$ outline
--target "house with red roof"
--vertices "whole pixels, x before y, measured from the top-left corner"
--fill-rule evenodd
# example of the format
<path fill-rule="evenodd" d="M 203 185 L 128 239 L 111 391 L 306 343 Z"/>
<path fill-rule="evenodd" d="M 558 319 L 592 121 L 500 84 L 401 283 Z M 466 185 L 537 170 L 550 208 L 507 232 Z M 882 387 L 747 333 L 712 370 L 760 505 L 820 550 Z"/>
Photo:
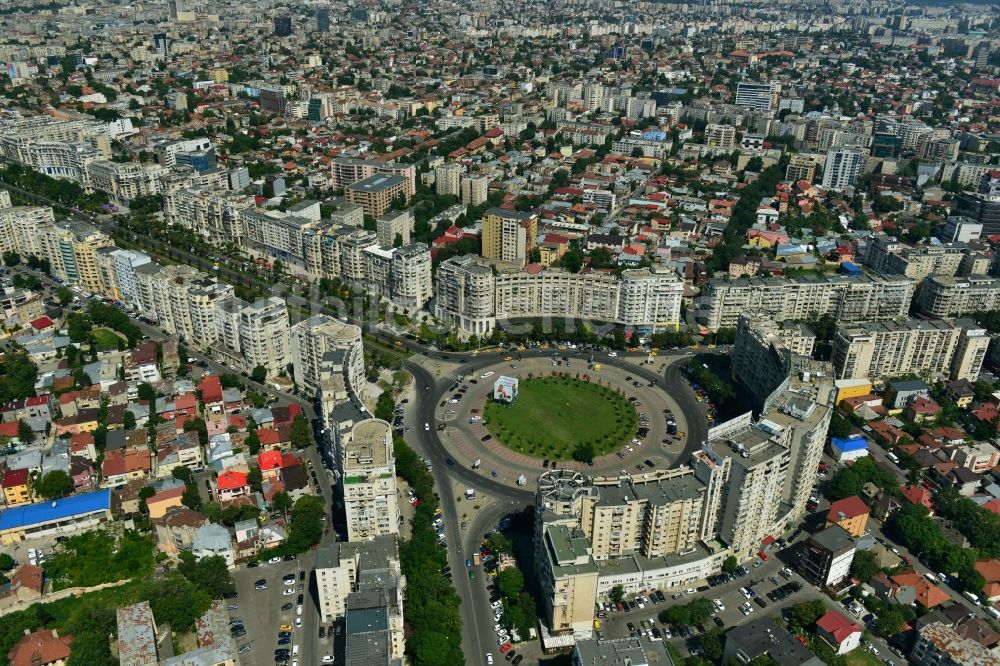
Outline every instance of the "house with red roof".
<path fill-rule="evenodd" d="M 106 451 L 102 466 L 103 483 L 105 487 L 112 487 L 122 485 L 130 481 L 144 479 L 150 474 L 152 467 L 152 457 L 151 452 L 147 447 L 141 448 L 123 448 Z"/>
<path fill-rule="evenodd" d="M 908 404 L 905 410 L 905 414 L 907 418 L 917 423 L 922 423 L 926 421 L 937 417 L 942 408 L 930 397 L 919 396 Z"/>
<path fill-rule="evenodd" d="M 56 629 L 39 629 L 21 637 L 14 645 L 7 654 L 7 661 L 10 666 L 63 666 L 69 658 L 73 636 L 60 636 Z"/>
<path fill-rule="evenodd" d="M 865 534 L 869 513 L 869 508 L 859 496 L 855 495 L 831 503 L 826 519 L 826 527 L 834 524 L 838 525 L 855 537 L 859 537 Z"/>
<path fill-rule="evenodd" d="M 230 469 L 223 472 L 216 478 L 217 496 L 219 501 L 227 501 L 250 494 L 250 487 L 248 481 L 248 473 Z"/>
<path fill-rule="evenodd" d="M 198 387 L 202 401 L 205 405 L 207 411 L 222 412 L 223 394 L 223 390 L 220 378 L 216 375 L 210 375 L 203 378 Z"/>
<path fill-rule="evenodd" d="M 912 504 L 924 506 L 933 515 L 934 507 L 931 492 L 926 488 L 920 485 L 908 485 L 901 488 L 901 493 L 904 499 Z"/>
<path fill-rule="evenodd" d="M 978 559 L 975 565 L 975 569 L 983 578 L 985 582 L 982 592 L 980 596 L 985 596 L 990 602 L 994 602 L 1000 599 L 1000 560 L 993 558 Z"/>
<path fill-rule="evenodd" d="M 830 645 L 837 654 L 843 655 L 859 647 L 863 633 L 862 627 L 835 610 L 830 610 L 816 622 L 818 636 Z"/>
<path fill-rule="evenodd" d="M 42 316 L 29 322 L 30 326 L 34 332 L 39 334 L 43 333 L 47 333 L 55 329 L 55 322 L 50 318 L 46 316 Z"/>
<path fill-rule="evenodd" d="M 31 499 L 30 484 L 30 475 L 28 468 L 8 469 L 3 475 L 1 484 L 4 500 L 7 507 L 11 507 L 29 503 Z"/>

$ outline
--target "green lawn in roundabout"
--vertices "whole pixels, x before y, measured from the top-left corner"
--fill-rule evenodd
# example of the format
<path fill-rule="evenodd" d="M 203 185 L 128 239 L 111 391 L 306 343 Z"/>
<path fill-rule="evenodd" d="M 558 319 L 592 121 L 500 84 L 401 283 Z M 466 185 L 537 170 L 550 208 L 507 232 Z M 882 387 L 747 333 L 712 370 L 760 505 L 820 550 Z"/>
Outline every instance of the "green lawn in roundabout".
<path fill-rule="evenodd" d="M 500 442 L 508 448 L 527 455 L 554 460 L 577 460 L 587 462 L 594 458 L 614 451 L 631 440 L 638 424 L 638 416 L 626 397 L 615 388 L 567 376 L 524 378 L 519 382 L 518 395 L 513 404 L 507 405 L 489 399 L 484 414 L 487 430 Z"/>

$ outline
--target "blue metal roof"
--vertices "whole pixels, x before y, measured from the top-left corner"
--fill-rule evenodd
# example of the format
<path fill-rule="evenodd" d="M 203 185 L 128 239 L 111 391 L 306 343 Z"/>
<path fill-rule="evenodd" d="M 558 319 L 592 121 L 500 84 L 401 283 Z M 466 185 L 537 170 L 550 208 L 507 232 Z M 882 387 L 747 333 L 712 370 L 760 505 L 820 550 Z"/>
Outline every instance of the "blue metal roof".
<path fill-rule="evenodd" d="M 864 450 L 868 448 L 868 443 L 864 437 L 854 437 L 843 439 L 834 437 L 830 439 L 833 447 L 842 451 L 849 451 Z"/>
<path fill-rule="evenodd" d="M 97 491 L 54 500 L 10 508 L 0 513 L 0 531 L 35 525 L 102 510 L 109 510 L 111 505 L 111 489 L 105 489 Z"/>

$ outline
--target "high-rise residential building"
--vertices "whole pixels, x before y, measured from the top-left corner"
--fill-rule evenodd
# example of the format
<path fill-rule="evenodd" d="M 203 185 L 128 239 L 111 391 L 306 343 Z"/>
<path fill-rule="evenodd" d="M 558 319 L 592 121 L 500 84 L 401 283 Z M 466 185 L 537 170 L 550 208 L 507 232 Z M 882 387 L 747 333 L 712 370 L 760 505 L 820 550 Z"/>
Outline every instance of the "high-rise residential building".
<path fill-rule="evenodd" d="M 391 210 L 377 219 L 376 224 L 378 245 L 383 249 L 387 249 L 409 244 L 414 230 L 415 221 L 412 209 Z"/>
<path fill-rule="evenodd" d="M 850 533 L 839 525 L 835 524 L 827 527 L 809 538 L 799 552 L 798 569 L 807 580 L 820 587 L 836 587 L 848 578 L 856 549 L 856 544 Z"/>
<path fill-rule="evenodd" d="M 495 275 L 483 259 L 469 255 L 447 259 L 439 265 L 435 285 L 435 316 L 458 327 L 460 333 L 479 335 L 490 332 L 498 319 L 551 317 L 613 321 L 640 331 L 675 328 L 679 325 L 683 285 L 673 273 L 660 267 L 623 271 L 621 278 L 599 273 L 577 274 L 555 269 L 530 274 L 519 270 L 504 270 Z"/>
<path fill-rule="evenodd" d="M 413 243 L 398 248 L 392 253 L 391 266 L 391 299 L 394 304 L 411 312 L 415 312 L 423 307 L 433 296 L 432 259 L 429 247 L 423 243 Z"/>
<path fill-rule="evenodd" d="M 977 380 L 990 340 L 988 333 L 970 320 L 946 321 L 938 319 L 922 319 L 906 318 L 881 322 L 868 322 L 838 327 L 833 343 L 832 359 L 837 379 L 868 378 L 874 380 L 912 374 L 943 378 Z"/>
<path fill-rule="evenodd" d="M 346 191 L 346 198 L 349 203 L 361 206 L 364 214 L 377 218 L 381 216 L 392 207 L 398 199 L 405 205 L 409 198 L 407 187 L 407 181 L 403 176 L 394 175 L 376 174 L 347 186 Z"/>
<path fill-rule="evenodd" d="M 916 296 L 916 306 L 921 313 L 935 317 L 947 317 L 970 313 L 1000 309 L 1000 279 L 985 275 L 971 275 L 963 277 L 957 277 L 942 275 L 931 275 L 923 282 Z"/>
<path fill-rule="evenodd" d="M 473 206 L 477 206 L 483 204 L 488 199 L 488 192 L 489 178 L 486 176 L 463 176 L 460 181 L 461 197 L 462 204 Z"/>
<path fill-rule="evenodd" d="M 463 171 L 462 165 L 454 162 L 443 164 L 435 168 L 434 172 L 435 178 L 435 190 L 438 195 L 449 195 L 458 197 L 460 194 L 460 182 Z"/>
<path fill-rule="evenodd" d="M 845 190 L 853 185 L 857 179 L 864 162 L 864 153 L 858 150 L 848 149 L 828 150 L 823 174 L 822 185 L 825 189 L 838 190 Z"/>
<path fill-rule="evenodd" d="M 808 276 L 800 278 L 769 278 L 747 277 L 732 279 L 711 279 L 705 282 L 702 296 L 697 299 L 694 306 L 696 319 L 711 330 L 737 327 L 740 314 L 750 312 L 774 321 L 803 320 L 815 315 L 829 314 L 838 320 L 851 322 L 900 318 L 908 314 L 914 288 L 913 281 L 903 276 L 862 275 Z"/>
<path fill-rule="evenodd" d="M 777 108 L 777 99 L 780 88 L 779 84 L 742 81 L 738 83 L 735 104 L 741 107 L 747 107 L 762 112 L 768 112 Z"/>
<path fill-rule="evenodd" d="M 320 7 L 316 9 L 316 31 L 322 33 L 330 33 L 330 9 L 327 7 Z"/>
<path fill-rule="evenodd" d="M 395 468 L 391 425 L 379 419 L 366 419 L 355 424 L 347 437 L 342 438 L 338 445 L 348 536 L 348 541 L 362 541 L 385 535 L 393 535 L 398 533 L 399 510 L 396 493 Z"/>
<path fill-rule="evenodd" d="M 279 16 L 275 16 L 273 20 L 274 28 L 274 35 L 280 37 L 286 37 L 292 35 L 292 17 L 287 15 L 283 15 Z"/>
<path fill-rule="evenodd" d="M 724 125 L 715 123 L 711 123 L 706 126 L 705 133 L 705 146 L 727 149 L 731 149 L 735 147 L 735 127 L 730 125 Z"/>
<path fill-rule="evenodd" d="M 457 327 L 459 331 L 472 335 L 481 336 L 489 333 L 496 324 L 496 316 L 494 303 L 496 284 L 492 269 L 473 254 L 450 258 L 440 263 L 435 281 L 434 314 L 438 319 Z"/>
<path fill-rule="evenodd" d="M 295 382 L 310 395 L 318 393 L 327 381 L 335 381 L 336 376 L 342 378 L 344 387 L 359 396 L 363 394 L 365 385 L 365 371 L 361 329 L 357 326 L 342 322 L 330 316 L 318 314 L 294 325 L 290 332 L 290 343 Z"/>
<path fill-rule="evenodd" d="M 250 370 L 260 365 L 267 369 L 269 374 L 275 374 L 284 370 L 290 359 L 289 326 L 287 307 L 284 299 L 273 296 L 242 307 L 239 313 L 239 327 L 240 349 Z"/>
<path fill-rule="evenodd" d="M 988 236 L 1000 234 L 1000 193 L 992 194 L 985 192 L 961 192 L 956 195 L 957 213 L 967 217 L 983 225 L 983 235 Z"/>
<path fill-rule="evenodd" d="M 520 266 L 525 263 L 528 253 L 535 244 L 537 233 L 537 214 L 496 207 L 488 210 L 483 219 L 482 246 L 482 256 L 487 259 L 497 260 Z"/>
<path fill-rule="evenodd" d="M 412 164 L 397 164 L 393 162 L 387 162 L 359 159 L 347 157 L 334 158 L 331 164 L 331 186 L 335 188 L 345 188 L 357 182 L 378 174 L 386 174 L 404 177 L 407 197 L 412 197 L 416 191 L 416 167 Z"/>

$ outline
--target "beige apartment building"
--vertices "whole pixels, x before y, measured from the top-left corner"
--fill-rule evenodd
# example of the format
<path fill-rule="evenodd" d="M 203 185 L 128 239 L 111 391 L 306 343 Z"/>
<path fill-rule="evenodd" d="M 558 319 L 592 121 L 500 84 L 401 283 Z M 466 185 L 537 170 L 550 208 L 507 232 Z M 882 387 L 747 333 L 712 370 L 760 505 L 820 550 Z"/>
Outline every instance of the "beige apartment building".
<path fill-rule="evenodd" d="M 378 419 L 366 419 L 355 424 L 349 434 L 340 444 L 340 457 L 345 509 L 348 532 L 348 541 L 362 541 L 385 535 L 394 535 L 398 533 L 399 510 L 396 493 L 395 468 L 391 424 Z"/>
<path fill-rule="evenodd" d="M 346 198 L 349 203 L 361 206 L 364 214 L 377 218 L 385 214 L 393 205 L 394 201 L 400 199 L 405 203 L 409 201 L 410 195 L 407 185 L 408 181 L 404 177 L 396 175 L 377 174 L 346 186 Z"/>
<path fill-rule="evenodd" d="M 365 378 L 362 332 L 358 326 L 342 322 L 328 315 L 318 314 L 296 324 L 291 328 L 290 337 L 291 352 L 294 369 L 295 382 L 310 394 L 317 394 L 325 382 L 336 375 L 344 376 L 345 386 L 360 396 L 364 392 Z"/>
<path fill-rule="evenodd" d="M 970 320 L 949 321 L 907 318 L 898 320 L 865 323 L 839 327 L 833 341 L 832 359 L 837 379 L 869 378 L 874 380 L 912 374 L 976 381 L 990 342 L 989 334 Z"/>
<path fill-rule="evenodd" d="M 917 294 L 916 305 L 922 313 L 935 317 L 947 317 L 981 311 L 987 311 L 1000 308 L 1000 279 L 985 275 L 970 275 L 966 277 L 932 276 L 925 280 Z"/>
<path fill-rule="evenodd" d="M 710 330 L 722 328 L 735 328 L 742 313 L 753 313 L 773 321 L 802 320 L 817 315 L 828 314 L 842 321 L 858 321 L 892 319 L 907 316 L 914 289 L 913 281 L 903 276 L 862 275 L 856 276 L 832 275 L 828 276 L 805 276 L 794 278 L 771 278 L 745 277 L 733 279 L 711 279 L 706 282 L 702 294 L 695 302 L 696 318 Z"/>

